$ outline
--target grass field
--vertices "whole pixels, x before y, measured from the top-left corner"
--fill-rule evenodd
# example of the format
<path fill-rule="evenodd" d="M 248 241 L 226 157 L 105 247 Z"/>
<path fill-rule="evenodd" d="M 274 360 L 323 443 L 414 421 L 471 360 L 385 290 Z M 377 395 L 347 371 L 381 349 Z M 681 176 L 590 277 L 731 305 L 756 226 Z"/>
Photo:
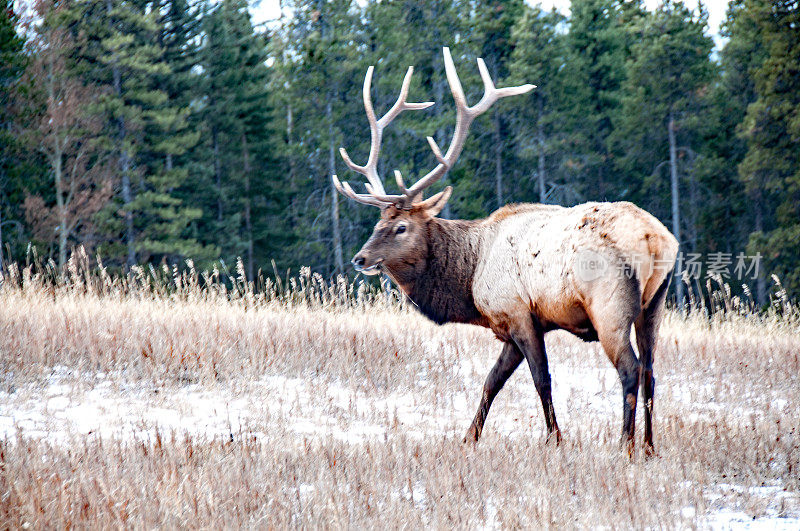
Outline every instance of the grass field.
<path fill-rule="evenodd" d="M 543 418 L 529 372 L 523 365 L 496 400 L 480 443 L 473 447 L 460 442 L 474 414 L 485 377 L 501 346 L 487 330 L 458 325 L 436 326 L 396 301 L 342 284 L 328 288 L 308 275 L 288 285 L 267 284 L 259 296 L 241 282 L 225 288 L 212 277 L 205 289 L 194 275 L 155 271 L 127 280 L 81 274 L 75 266 L 69 278 L 55 282 L 14 269 L 0 287 L 0 527 L 203 527 L 494 528 L 501 527 L 708 528 L 800 528 L 800 328 L 796 317 L 726 315 L 712 319 L 668 313 L 656 353 L 655 458 L 629 460 L 618 447 L 622 400 L 617 375 L 598 346 L 559 332 L 547 336 L 556 412 L 565 438 L 561 445 L 546 444 Z"/>

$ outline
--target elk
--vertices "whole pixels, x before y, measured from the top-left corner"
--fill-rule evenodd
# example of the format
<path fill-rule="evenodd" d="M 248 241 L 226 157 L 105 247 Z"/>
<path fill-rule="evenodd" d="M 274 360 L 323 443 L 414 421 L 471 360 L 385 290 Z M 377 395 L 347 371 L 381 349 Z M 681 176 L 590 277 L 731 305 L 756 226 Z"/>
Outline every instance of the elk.
<path fill-rule="evenodd" d="M 481 220 L 450 220 L 437 217 L 452 193 L 451 186 L 424 200 L 423 191 L 442 178 L 453 166 L 461 152 L 471 123 L 500 98 L 527 93 L 534 85 L 496 88 L 482 59 L 477 59 L 485 94 L 475 106 L 468 105 L 448 47 L 443 49 L 444 66 L 456 108 L 456 123 L 451 142 L 445 154 L 431 137 L 427 139 L 438 165 L 408 188 L 399 172 L 394 173 L 400 194 L 387 194 L 377 170 L 383 131 L 402 111 L 425 109 L 434 103 L 407 103 L 413 67 L 409 67 L 397 100 L 382 118 L 377 119 L 371 101 L 372 66 L 368 68 L 363 88 L 363 99 L 371 134 L 369 158 L 364 166 L 355 165 L 344 148 L 339 151 L 348 168 L 366 177 L 366 193 L 356 193 L 351 186 L 332 175 L 333 184 L 340 193 L 357 202 L 381 208 L 381 215 L 370 238 L 352 260 L 355 269 L 368 276 L 384 272 L 427 317 L 439 324 L 451 322 L 468 323 L 489 328 L 504 345 L 486 380 L 476 414 L 464 440 L 477 442 L 493 400 L 523 359 L 527 361 L 544 411 L 548 439 L 562 440 L 553 405 L 544 337 L 548 331 L 563 329 L 586 341 L 598 341 L 619 374 L 623 396 L 622 443 L 633 453 L 636 409 L 640 383 L 644 402 L 644 448 L 647 455 L 653 452 L 652 423 L 654 385 L 653 355 L 664 304 L 678 251 L 678 241 L 654 216 L 628 202 L 595 202 L 568 208 L 543 204 L 509 204 Z M 631 326 L 635 328 L 638 358 L 631 344 Z"/>

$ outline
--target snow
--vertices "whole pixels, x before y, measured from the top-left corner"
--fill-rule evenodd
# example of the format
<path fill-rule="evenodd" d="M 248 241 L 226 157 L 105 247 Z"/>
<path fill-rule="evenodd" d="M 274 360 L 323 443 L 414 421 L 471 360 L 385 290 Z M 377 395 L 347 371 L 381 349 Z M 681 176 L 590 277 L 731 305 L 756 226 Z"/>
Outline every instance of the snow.
<path fill-rule="evenodd" d="M 10 393 L 0 391 L 0 437 L 10 438 L 19 430 L 27 436 L 47 438 L 54 441 L 66 441 L 73 435 L 97 434 L 103 437 L 130 437 L 172 431 L 210 438 L 229 437 L 244 430 L 261 431 L 269 429 L 269 419 L 282 419 L 281 428 L 309 437 L 330 437 L 355 444 L 371 438 L 382 438 L 395 426 L 401 426 L 409 436 L 419 438 L 432 435 L 458 436 L 471 421 L 478 403 L 480 385 L 495 361 L 477 356 L 460 358 L 450 369 L 452 377 L 445 376 L 448 391 L 434 391 L 428 373 L 429 368 L 421 365 L 407 367 L 416 377 L 413 387 L 389 392 L 367 392 L 334 382 L 320 382 L 307 378 L 267 375 L 257 381 L 210 385 L 159 386 L 152 382 L 129 381 L 124 375 L 90 374 L 76 375 L 67 367 L 55 367 L 45 384 L 30 384 Z M 616 371 L 608 364 L 600 366 L 578 365 L 569 362 L 587 358 L 575 356 L 551 367 L 554 407 L 562 424 L 568 424 L 573 415 L 588 412 L 613 419 L 619 407 L 620 384 Z M 539 399 L 525 367 L 521 367 L 508 384 L 487 422 L 487 429 L 509 437 L 530 437 L 531 429 L 542 429 L 536 409 Z M 718 415 L 720 406 L 707 399 L 715 390 L 678 385 L 666 385 L 668 399 L 692 405 L 691 417 Z M 786 399 L 775 398 L 771 405 L 776 408 L 786 407 Z M 438 341 L 425 346 L 432 351 L 447 348 Z M 743 409 L 737 415 L 750 414 Z"/>
<path fill-rule="evenodd" d="M 705 522 L 710 529 L 717 530 L 730 530 L 734 529 L 739 530 L 762 531 L 797 531 L 800 527 L 800 518 L 793 517 L 787 518 L 777 516 L 773 516 L 754 518 L 743 512 L 726 510 L 721 510 L 714 513 Z"/>
<path fill-rule="evenodd" d="M 335 383 L 315 384 L 313 380 L 271 375 L 243 386 L 223 385 L 210 386 L 188 385 L 167 390 L 153 384 L 127 381 L 123 375 L 76 375 L 67 367 L 55 367 L 45 385 L 31 385 L 8 393 L 0 393 L 0 437 L 11 438 L 20 430 L 25 436 L 46 438 L 55 442 L 66 442 L 74 435 L 96 434 L 102 437 L 139 437 L 171 431 L 210 438 L 229 437 L 244 430 L 267 430 L 269 417 L 288 420 L 288 429 L 303 436 L 330 437 L 355 444 L 370 438 L 383 438 L 395 423 L 412 437 L 460 434 L 475 412 L 479 390 L 474 387 L 491 370 L 492 360 L 465 358 L 452 368 L 453 374 L 463 383 L 436 403 L 425 403 L 425 392 L 429 386 L 426 367 L 410 367 L 418 376 L 415 388 L 376 396 Z M 618 400 L 618 379 L 614 369 L 563 365 L 552 370 L 554 403 L 559 414 L 567 422 L 573 408 L 591 408 L 599 413 L 612 415 Z M 528 436 L 533 415 L 521 416 L 517 410 L 514 415 L 498 414 L 490 417 L 491 429 L 508 436 Z M 527 408 L 538 403 L 536 392 L 525 371 L 519 371 L 526 382 L 515 387 L 511 402 Z M 428 345 L 430 349 L 443 348 L 440 343 Z"/>
<path fill-rule="evenodd" d="M 432 383 L 426 367 L 408 367 L 417 376 L 413 388 L 381 393 L 305 378 L 271 375 L 246 383 L 159 386 L 152 382 L 129 381 L 121 374 L 75 375 L 69 368 L 57 367 L 43 384 L 28 383 L 9 392 L 0 392 L 0 437 L 13 442 L 17 433 L 66 445 L 76 436 L 96 435 L 103 438 L 144 439 L 170 432 L 211 439 L 236 437 L 240 432 L 258 436 L 277 428 L 297 434 L 297 440 L 329 438 L 355 445 L 368 440 L 383 440 L 398 427 L 408 436 L 419 439 L 434 436 L 460 437 L 473 416 L 479 394 L 476 384 L 491 370 L 493 359 L 463 358 L 450 368 L 453 377 L 445 377 L 453 392 L 439 393 L 430 401 Z M 713 529 L 800 529 L 800 517 L 784 517 L 780 509 L 781 499 L 797 495 L 783 490 L 781 485 L 750 486 L 731 484 L 718 484 L 703 490 L 710 507 L 702 516 L 694 506 L 684 506 L 679 515 Z M 574 412 L 585 415 L 587 410 L 610 418 L 617 412 L 620 392 L 617 372 L 609 366 L 570 365 L 571 358 L 551 368 L 555 408 L 565 426 Z M 532 430 L 543 429 L 535 408 L 539 399 L 526 371 L 519 371 L 511 379 L 522 378 L 517 385 L 509 385 L 486 426 L 503 437 L 531 437 Z M 718 414 L 719 405 L 701 398 L 714 392 L 710 389 L 673 385 L 667 398 L 693 406 L 692 416 Z M 398 494 L 422 509 L 429 502 L 422 484 L 413 484 Z M 747 514 L 736 500 L 742 496 L 767 500 L 760 515 Z M 497 506 L 488 498 L 485 507 L 487 527 L 497 527 Z M 788 407 L 785 399 L 768 399 L 774 409 Z M 299 485 L 299 493 L 306 496 L 313 494 L 313 485 Z M 438 342 L 429 349 L 443 348 Z"/>

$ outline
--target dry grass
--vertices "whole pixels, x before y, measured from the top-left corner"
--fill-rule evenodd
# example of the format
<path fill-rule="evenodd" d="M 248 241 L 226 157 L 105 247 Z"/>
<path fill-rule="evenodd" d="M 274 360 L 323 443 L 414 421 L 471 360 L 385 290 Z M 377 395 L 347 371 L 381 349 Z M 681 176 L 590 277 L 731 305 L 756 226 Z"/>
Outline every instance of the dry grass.
<path fill-rule="evenodd" d="M 29 272 L 14 272 L 0 288 L 0 428 L 7 434 L 0 442 L 0 527 L 344 527 L 705 527 L 747 521 L 792 527 L 800 526 L 800 331 L 796 317 L 725 315 L 712 320 L 668 314 L 656 356 L 656 458 L 627 460 L 617 446 L 622 402 L 616 375 L 599 348 L 558 332 L 547 337 L 557 412 L 566 440 L 559 446 L 544 444 L 544 423 L 529 374 L 521 368 L 498 397 L 478 446 L 463 446 L 460 440 L 473 415 L 483 380 L 501 347 L 489 331 L 465 326 L 436 327 L 399 303 L 343 284 L 329 288 L 307 275 L 293 286 L 267 285 L 259 296 L 243 281 L 226 287 L 215 277 L 205 289 L 195 274 L 163 275 L 161 283 L 144 273 L 126 280 L 80 274 L 77 265 L 69 277 L 55 282 Z"/>

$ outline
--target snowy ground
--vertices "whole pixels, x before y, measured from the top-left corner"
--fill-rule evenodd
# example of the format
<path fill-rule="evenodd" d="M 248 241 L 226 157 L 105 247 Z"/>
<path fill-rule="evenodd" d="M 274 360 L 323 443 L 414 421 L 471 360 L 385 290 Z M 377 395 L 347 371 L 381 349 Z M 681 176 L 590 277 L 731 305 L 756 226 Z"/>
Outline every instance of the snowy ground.
<path fill-rule="evenodd" d="M 656 459 L 628 461 L 617 445 L 622 400 L 617 375 L 597 344 L 586 344 L 561 332 L 548 337 L 555 408 L 565 439 L 561 446 L 546 444 L 538 397 L 524 365 L 511 379 L 492 407 L 481 442 L 475 448 L 460 443 L 475 410 L 483 381 L 501 347 L 490 333 L 469 327 L 435 327 L 413 314 L 381 314 L 366 324 L 356 315 L 309 312 L 194 312 L 177 305 L 167 323 L 154 309 L 91 307 L 71 300 L 69 305 L 41 303 L 46 326 L 5 306 L 0 321 L 14 330 L 0 338 L 6 369 L 0 381 L 0 500 L 0 524 L 121 525 L 144 527 L 248 526 L 419 527 L 695 527 L 719 529 L 800 529 L 800 427 L 797 358 L 800 334 L 710 329 L 675 320 L 666 325 L 656 365 Z M 116 329 L 119 321 L 137 325 Z"/>
<path fill-rule="evenodd" d="M 204 439 L 232 440 L 243 435 L 263 437 L 272 425 L 279 424 L 296 444 L 313 439 L 323 443 L 330 438 L 356 446 L 368 440 L 385 440 L 399 426 L 410 439 L 460 438 L 474 413 L 474 404 L 481 376 L 489 372 L 491 360 L 472 358 L 452 367 L 451 379 L 462 379 L 469 392 L 458 391 L 442 400 L 427 401 L 425 372 L 417 370 L 416 388 L 404 392 L 370 393 L 338 383 L 316 383 L 311 379 L 268 376 L 256 381 L 222 385 L 191 384 L 176 388 L 144 382 L 127 382 L 119 375 L 74 373 L 67 367 L 55 366 L 45 385 L 37 385 L 0 393 L 0 438 L 11 440 L 20 435 L 66 445 L 78 438 L 92 436 L 103 439 L 152 440 L 156 433 L 176 433 Z M 714 529 L 800 529 L 800 493 L 785 490 L 781 484 L 759 486 L 719 483 L 704 488 L 705 499 L 715 508 L 696 522 Z M 614 420 L 621 390 L 613 367 L 561 366 L 552 368 L 555 405 L 568 434 L 575 407 L 581 414 Z M 499 399 L 487 426 L 500 437 L 528 439 L 541 430 L 535 391 L 523 370 L 504 391 L 513 396 L 513 403 Z M 722 406 L 707 401 L 700 409 L 694 403 L 700 391 L 677 387 L 664 391 L 674 404 L 690 411 L 689 418 L 714 418 Z M 689 505 L 681 509 L 682 516 L 691 520 L 697 516 L 695 507 Z M 785 398 L 775 398 L 771 404 L 780 411 L 789 405 Z M 762 515 L 754 517 L 746 508 L 757 504 Z M 736 415 L 753 414 L 746 408 L 737 408 Z M 424 503 L 424 493 L 415 492 L 417 503 Z M 315 486 L 305 483 L 304 490 L 313 490 Z"/>
<path fill-rule="evenodd" d="M 259 433 L 275 416 L 287 419 L 285 427 L 296 436 L 331 437 L 355 444 L 370 438 L 384 438 L 393 422 L 402 425 L 408 435 L 421 439 L 427 436 L 462 436 L 474 412 L 474 402 L 480 385 L 475 375 L 488 374 L 491 363 L 476 359 L 465 361 L 451 370 L 453 378 L 463 378 L 473 392 L 458 392 L 435 404 L 424 400 L 426 382 L 423 372 L 417 379 L 418 395 L 414 390 L 375 395 L 336 383 L 317 384 L 307 379 L 270 376 L 251 382 L 238 382 L 234 385 L 188 385 L 175 389 L 140 382 L 126 383 L 102 373 L 87 375 L 74 374 L 66 367 L 55 367 L 46 385 L 28 387 L 0 393 L 0 439 L 18 434 L 61 442 L 77 436 L 94 434 L 104 437 L 141 437 L 156 432 L 183 432 L 208 438 L 229 437 L 240 432 Z M 613 368 L 557 367 L 551 372 L 555 381 L 554 398 L 556 405 L 579 402 L 584 410 L 611 417 L 619 394 L 618 378 Z M 522 379 L 512 391 L 522 399 L 510 417 L 507 411 L 492 416 L 491 429 L 509 437 L 528 437 L 538 428 L 539 418 L 532 406 L 538 404 L 535 389 Z M 563 406 L 561 418 L 568 422 L 570 409 Z"/>

